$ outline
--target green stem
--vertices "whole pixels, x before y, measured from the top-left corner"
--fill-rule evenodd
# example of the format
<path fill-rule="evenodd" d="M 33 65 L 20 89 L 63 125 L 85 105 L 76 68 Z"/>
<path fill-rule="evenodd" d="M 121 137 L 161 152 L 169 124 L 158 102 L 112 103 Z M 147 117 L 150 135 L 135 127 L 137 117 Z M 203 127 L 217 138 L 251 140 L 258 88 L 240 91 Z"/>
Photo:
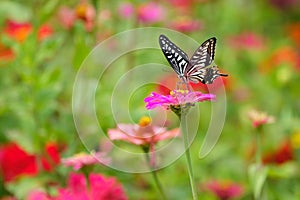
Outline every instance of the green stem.
<path fill-rule="evenodd" d="M 257 131 L 256 132 L 256 153 L 255 157 L 256 173 L 260 174 L 263 169 L 262 163 L 262 159 L 261 157 L 262 153 L 261 147 L 262 145 L 261 138 L 263 134 L 262 127 L 258 127 Z M 263 188 L 261 188 L 259 193 L 253 196 L 255 200 L 260 200 L 262 198 L 262 194 Z M 264 185 L 260 186 L 263 187 L 263 186 Z"/>
<path fill-rule="evenodd" d="M 167 200 L 167 198 L 164 192 L 161 182 L 160 182 L 158 177 L 157 172 L 151 164 L 151 162 L 149 152 L 149 148 L 148 151 L 145 149 L 144 149 L 146 157 L 147 163 L 151 171 L 151 173 L 152 175 L 157 188 L 158 188 L 159 191 L 163 200 Z"/>
<path fill-rule="evenodd" d="M 261 165 L 261 137 L 260 139 L 261 135 L 260 131 L 259 130 L 256 134 L 256 157 L 255 155 L 256 159 L 256 165 L 259 166 Z"/>
<path fill-rule="evenodd" d="M 156 170 L 152 170 L 151 173 L 154 179 L 156 185 L 158 189 L 161 194 L 163 200 L 166 200 L 167 199 L 161 184 L 159 180 L 157 175 Z"/>
<path fill-rule="evenodd" d="M 192 166 L 190 151 L 188 138 L 188 134 L 186 124 L 186 119 L 184 116 L 181 120 L 181 132 L 183 136 L 184 146 L 186 150 L 185 153 L 187 161 L 187 165 L 189 177 L 191 188 L 192 190 L 193 200 L 198 200 L 198 198 L 196 186 L 194 180 L 194 176 Z"/>

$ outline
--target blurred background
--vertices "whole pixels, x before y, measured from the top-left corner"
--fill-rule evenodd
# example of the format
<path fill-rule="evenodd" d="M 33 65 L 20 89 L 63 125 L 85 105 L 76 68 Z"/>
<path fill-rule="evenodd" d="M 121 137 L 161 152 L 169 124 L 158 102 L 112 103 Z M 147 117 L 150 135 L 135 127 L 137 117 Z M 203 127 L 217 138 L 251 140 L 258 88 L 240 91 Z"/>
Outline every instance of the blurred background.
<path fill-rule="evenodd" d="M 115 181 L 116 188 L 112 187 L 109 191 L 122 190 L 118 197 L 106 197 L 101 199 L 161 199 L 150 174 L 131 174 L 117 171 L 99 164 L 85 166 L 77 170 L 62 163 L 62 159 L 73 156 L 86 151 L 77 134 L 72 115 L 72 91 L 76 75 L 85 58 L 96 45 L 121 32 L 135 28 L 148 27 L 168 28 L 188 35 L 200 44 L 214 35 L 217 39 L 215 62 L 223 73 L 228 73 L 229 77 L 222 78 L 226 90 L 227 112 L 226 120 L 222 134 L 213 151 L 204 159 L 198 159 L 199 149 L 204 137 L 210 118 L 209 102 L 200 106 L 202 116 L 199 124 L 201 128 L 191 148 L 194 170 L 200 199 L 253 199 L 253 184 L 248 174 L 257 152 L 256 137 L 260 137 L 262 161 L 267 172 L 261 176 L 265 183 L 262 192 L 262 199 L 300 199 L 299 158 L 300 146 L 300 103 L 299 99 L 300 61 L 300 0 L 229 0 L 225 1 L 217 0 L 112 1 L 86 0 L 59 1 L 33 0 L 29 1 L 13 0 L 9 1 L 1 0 L 0 5 L 0 166 L 1 177 L 0 199 L 54 199 L 64 188 L 70 192 L 71 173 L 80 173 L 88 177 L 92 172 Z M 167 189 L 168 199 L 191 199 L 184 157 L 158 172 L 163 187 Z M 134 94 L 129 104 L 123 102 L 135 123 L 149 112 L 145 109 L 144 99 L 152 90 L 166 95 L 176 84 L 176 74 L 171 71 L 157 75 L 157 80 L 162 85 L 149 85 Z M 114 81 L 125 71 L 143 63 L 156 62 L 168 64 L 160 50 L 155 50 L 131 52 L 110 65 L 117 70 L 107 72 Z M 110 81 L 106 79 L 96 97 L 97 116 L 104 132 L 117 126 L 106 106 L 110 104 L 107 97 L 111 94 L 113 87 Z M 191 56 L 195 48 L 188 49 L 185 42 L 170 38 Z M 174 128 L 179 125 L 174 114 L 170 112 L 168 128 Z M 207 92 L 206 86 L 200 83 L 192 85 L 195 90 Z M 96 142 L 95 150 L 108 148 L 100 141 Z M 220 87 L 217 83 L 214 88 Z"/>

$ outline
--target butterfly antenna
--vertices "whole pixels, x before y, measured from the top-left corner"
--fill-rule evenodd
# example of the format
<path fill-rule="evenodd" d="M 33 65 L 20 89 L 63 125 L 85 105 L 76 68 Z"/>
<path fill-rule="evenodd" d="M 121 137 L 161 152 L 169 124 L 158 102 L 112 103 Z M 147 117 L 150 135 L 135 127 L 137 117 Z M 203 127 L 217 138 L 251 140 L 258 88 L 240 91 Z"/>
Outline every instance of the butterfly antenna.
<path fill-rule="evenodd" d="M 227 77 L 228 75 L 229 74 L 224 74 L 218 73 L 219 76 L 222 76 Z"/>
<path fill-rule="evenodd" d="M 219 73 L 219 69 L 217 73 L 220 77 L 221 76 L 227 77 L 229 75 L 227 74 Z M 218 66 L 213 66 L 216 67 L 218 68 Z"/>

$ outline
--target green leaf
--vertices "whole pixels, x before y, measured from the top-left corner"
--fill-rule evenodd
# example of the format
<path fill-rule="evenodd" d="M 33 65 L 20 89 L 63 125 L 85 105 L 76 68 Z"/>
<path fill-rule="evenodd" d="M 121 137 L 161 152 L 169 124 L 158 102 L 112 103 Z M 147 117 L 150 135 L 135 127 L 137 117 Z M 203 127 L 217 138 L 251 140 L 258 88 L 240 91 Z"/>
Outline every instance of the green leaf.
<path fill-rule="evenodd" d="M 249 166 L 248 170 L 248 174 L 250 181 L 250 183 L 254 196 L 255 199 L 260 199 L 262 192 L 263 187 L 267 176 L 268 170 L 268 168 L 259 164 L 253 164 Z"/>
<path fill-rule="evenodd" d="M 29 21 L 31 14 L 29 9 L 23 5 L 19 3 L 11 1 L 0 1 L 0 18 L 3 19 L 11 19 L 19 21 Z"/>

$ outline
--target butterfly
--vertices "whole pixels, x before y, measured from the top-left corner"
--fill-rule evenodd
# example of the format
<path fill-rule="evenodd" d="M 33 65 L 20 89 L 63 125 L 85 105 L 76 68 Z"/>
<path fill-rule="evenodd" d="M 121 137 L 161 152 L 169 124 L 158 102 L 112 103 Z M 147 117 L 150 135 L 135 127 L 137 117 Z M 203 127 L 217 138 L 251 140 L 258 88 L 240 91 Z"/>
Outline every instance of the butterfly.
<path fill-rule="evenodd" d="M 171 66 L 177 74 L 179 78 L 185 82 L 185 83 L 190 82 L 196 83 L 201 82 L 205 84 L 211 84 L 214 80 L 220 76 L 228 76 L 228 74 L 219 73 L 217 66 L 211 65 L 214 59 L 215 54 L 216 38 L 214 37 L 211 38 L 202 43 L 198 49 L 197 49 L 189 60 L 188 55 L 177 46 L 173 43 L 164 35 L 159 35 L 159 41 L 160 47 Z"/>

